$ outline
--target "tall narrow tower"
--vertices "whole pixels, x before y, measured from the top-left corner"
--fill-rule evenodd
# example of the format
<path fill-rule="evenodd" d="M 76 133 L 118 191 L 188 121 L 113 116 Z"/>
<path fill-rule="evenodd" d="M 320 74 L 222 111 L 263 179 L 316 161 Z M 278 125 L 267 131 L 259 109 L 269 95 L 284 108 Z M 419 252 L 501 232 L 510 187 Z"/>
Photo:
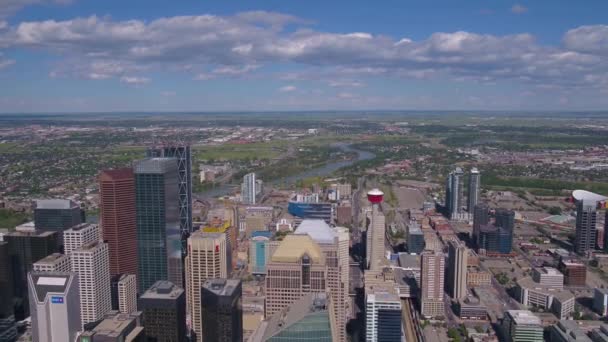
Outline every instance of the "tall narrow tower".
<path fill-rule="evenodd" d="M 480 184 L 480 171 L 476 168 L 472 168 L 470 172 L 468 190 L 468 200 L 467 211 L 471 214 L 473 211 L 479 200 Z"/>
<path fill-rule="evenodd" d="M 465 299 L 467 292 L 467 266 L 468 250 L 462 243 L 454 241 L 450 241 L 448 251 L 448 263 L 447 274 L 448 288 L 450 295 L 453 299 Z"/>
<path fill-rule="evenodd" d="M 372 203 L 372 210 L 370 224 L 367 232 L 366 247 L 367 253 L 366 253 L 368 269 L 375 271 L 381 267 L 381 261 L 384 257 L 385 245 L 385 216 L 380 210 L 380 205 L 383 201 L 384 193 L 378 189 L 373 189 L 367 193 L 368 200 Z"/>
<path fill-rule="evenodd" d="M 583 255 L 595 248 L 596 240 L 596 234 L 597 212 L 598 203 L 604 203 L 608 198 L 604 196 L 583 190 L 575 190 L 572 194 L 573 199 L 575 200 L 577 205 L 576 208 L 577 210 L 576 225 L 575 250 L 577 254 Z"/>

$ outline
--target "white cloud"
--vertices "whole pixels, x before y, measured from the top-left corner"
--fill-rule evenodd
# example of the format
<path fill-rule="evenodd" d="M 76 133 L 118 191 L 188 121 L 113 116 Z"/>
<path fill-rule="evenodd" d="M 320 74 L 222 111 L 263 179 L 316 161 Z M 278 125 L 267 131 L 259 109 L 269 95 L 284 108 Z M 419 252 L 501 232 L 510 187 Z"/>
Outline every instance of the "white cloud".
<path fill-rule="evenodd" d="M 292 85 L 289 85 L 281 87 L 279 89 L 280 92 L 293 92 L 297 90 L 297 87 Z"/>
<path fill-rule="evenodd" d="M 528 8 L 520 4 L 516 4 L 511 7 L 511 12 L 515 14 L 522 14 L 528 12 Z"/>
<path fill-rule="evenodd" d="M 146 84 L 150 82 L 150 79 L 145 77 L 129 76 L 124 76 L 120 78 L 121 82 L 129 85 L 140 86 Z"/>
<path fill-rule="evenodd" d="M 346 80 L 335 80 L 333 81 L 329 81 L 329 83 L 328 83 L 330 87 L 362 87 L 364 84 L 362 82 Z"/>
<path fill-rule="evenodd" d="M 296 71 L 282 77 L 290 81 L 303 79 L 321 81 L 331 86 L 356 87 L 361 82 L 349 80 L 371 77 L 391 77 L 407 79 L 426 79 L 439 78 L 493 83 L 503 80 L 568 87 L 598 86 L 587 75 L 608 76 L 608 25 L 584 26 L 570 30 L 564 35 L 563 46 L 547 46 L 539 44 L 531 34 L 498 35 L 482 34 L 463 31 L 451 32 L 437 32 L 422 40 L 400 39 L 363 32 L 343 33 L 320 32 L 305 28 L 306 21 L 286 14 L 267 12 L 247 12 L 229 16 L 202 15 L 166 17 L 147 22 L 139 20 L 127 20 L 117 21 L 110 18 L 93 16 L 60 21 L 53 20 L 24 22 L 0 31 L 0 47 L 50 51 L 65 58 L 53 67 L 52 75 L 96 79 L 121 78 L 151 70 L 192 73 L 195 80 L 207 80 L 224 77 L 243 77 L 252 73 L 261 73 L 261 65 L 284 64 L 297 64 L 308 69 L 306 73 Z M 286 30 L 286 25 L 298 25 L 299 29 Z"/>
<path fill-rule="evenodd" d="M 9 16 L 15 13 L 21 9 L 27 6 L 41 4 L 53 4 L 66 5 L 71 3 L 71 0 L 0 0 L 0 18 Z"/>
<path fill-rule="evenodd" d="M 341 99 L 351 99 L 355 98 L 355 95 L 351 93 L 346 92 L 342 92 L 337 94 L 337 97 Z"/>

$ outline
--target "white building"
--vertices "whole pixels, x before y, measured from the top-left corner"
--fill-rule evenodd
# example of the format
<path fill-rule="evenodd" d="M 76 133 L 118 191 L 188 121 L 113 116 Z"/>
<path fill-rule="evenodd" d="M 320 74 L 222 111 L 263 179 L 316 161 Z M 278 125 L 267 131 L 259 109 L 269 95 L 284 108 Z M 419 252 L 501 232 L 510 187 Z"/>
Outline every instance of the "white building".
<path fill-rule="evenodd" d="M 388 337 L 387 335 L 392 335 L 392 340 L 401 339 L 402 335 L 401 310 L 401 300 L 396 294 L 379 292 L 366 295 L 366 318 L 365 322 L 366 334 L 366 342 L 374 342 L 378 341 L 379 336 Z"/>
<path fill-rule="evenodd" d="M 75 250 L 86 244 L 100 240 L 101 233 L 98 225 L 94 224 L 84 223 L 68 229 L 63 232 L 64 240 L 64 253 L 68 256 Z"/>
<path fill-rule="evenodd" d="M 257 195 L 256 186 L 257 186 L 256 177 L 255 173 L 250 173 L 243 176 L 243 181 L 241 187 L 241 193 L 242 203 L 247 204 L 256 204 L 256 193 Z"/>
<path fill-rule="evenodd" d="M 122 313 L 132 313 L 137 311 L 137 285 L 136 276 L 132 274 L 124 274 L 118 282 L 118 295 L 119 311 Z"/>
<path fill-rule="evenodd" d="M 69 258 L 65 255 L 60 253 L 54 253 L 38 261 L 33 264 L 33 271 L 42 272 L 70 272 L 71 268 L 70 262 Z"/>
<path fill-rule="evenodd" d="M 37 272 L 35 271 L 28 274 L 28 287 L 32 328 L 32 335 L 33 341 L 42 342 L 56 342 L 75 341 L 78 333 L 82 328 L 80 313 L 80 301 L 78 275 L 67 272 Z"/>
<path fill-rule="evenodd" d="M 109 252 L 107 244 L 97 241 L 85 244 L 85 245 L 73 251 L 70 256 L 72 272 L 78 274 L 79 281 L 81 308 L 81 321 L 83 325 L 101 319 L 107 312 L 111 310 L 111 280 L 109 268 Z"/>
<path fill-rule="evenodd" d="M 555 313 L 559 319 L 564 319 L 574 311 L 575 298 L 572 292 L 561 289 L 557 289 L 549 286 L 545 286 L 535 282 L 531 278 L 527 277 L 517 281 L 519 292 L 519 302 L 527 306 L 537 307 L 550 310 Z"/>
<path fill-rule="evenodd" d="M 552 267 L 542 267 L 540 268 L 534 268 L 533 273 L 533 280 L 541 285 L 557 289 L 563 289 L 564 277 L 562 273 L 558 270 Z"/>

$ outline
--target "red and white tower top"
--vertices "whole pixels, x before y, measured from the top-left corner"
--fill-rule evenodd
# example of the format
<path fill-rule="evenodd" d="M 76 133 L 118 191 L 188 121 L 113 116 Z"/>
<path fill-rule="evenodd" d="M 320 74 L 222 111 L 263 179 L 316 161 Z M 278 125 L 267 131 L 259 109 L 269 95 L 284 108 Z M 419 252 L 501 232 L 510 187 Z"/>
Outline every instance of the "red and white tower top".
<path fill-rule="evenodd" d="M 383 200 L 384 193 L 378 189 L 376 188 L 371 190 L 367 193 L 368 200 L 373 204 L 378 204 L 382 202 Z"/>

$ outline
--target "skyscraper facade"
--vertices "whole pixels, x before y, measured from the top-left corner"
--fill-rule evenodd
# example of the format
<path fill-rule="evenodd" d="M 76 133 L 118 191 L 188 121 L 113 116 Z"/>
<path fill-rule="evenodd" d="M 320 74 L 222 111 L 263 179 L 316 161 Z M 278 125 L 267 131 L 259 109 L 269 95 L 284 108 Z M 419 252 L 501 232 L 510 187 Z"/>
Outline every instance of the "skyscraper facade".
<path fill-rule="evenodd" d="M 426 250 L 421 254 L 421 295 L 420 299 L 421 305 L 421 312 L 424 317 L 435 317 L 444 315 L 444 304 L 443 299 L 445 264 L 444 253 Z"/>
<path fill-rule="evenodd" d="M 472 213 L 479 200 L 481 175 L 477 168 L 472 168 L 470 172 L 469 178 L 468 191 L 468 199 L 467 212 Z"/>
<path fill-rule="evenodd" d="M 305 234 L 311 237 L 320 247 L 324 255 L 327 267 L 327 276 L 326 283 L 333 308 L 332 312 L 335 318 L 338 336 L 337 337 L 338 341 L 346 341 L 346 328 L 349 297 L 349 254 L 348 250 L 349 234 L 347 229 L 336 227 L 332 228 L 322 220 L 304 220 L 299 226 L 294 234 L 299 235 Z"/>
<path fill-rule="evenodd" d="M 96 241 L 84 245 L 71 253 L 70 258 L 72 271 L 78 275 L 81 310 L 81 321 L 83 325 L 101 319 L 107 312 L 111 310 L 111 295 L 108 245 L 100 241 Z"/>
<path fill-rule="evenodd" d="M 468 250 L 462 243 L 455 241 L 450 241 L 448 245 L 448 268 L 446 269 L 449 295 L 454 299 L 464 299 L 467 294 L 467 268 Z"/>
<path fill-rule="evenodd" d="M 158 281 L 142 294 L 138 300 L 138 308 L 143 314 L 143 319 L 142 323 L 147 339 L 154 341 L 175 341 L 177 342 L 186 341 L 187 332 L 186 321 L 186 300 L 184 290 L 168 281 Z"/>
<path fill-rule="evenodd" d="M 45 257 L 58 251 L 58 233 L 49 231 L 37 232 L 21 232 L 17 231 L 6 234 L 3 238 L 8 244 L 10 264 L 13 282 L 13 294 L 16 300 L 15 305 L 15 319 L 20 320 L 26 318 L 29 314 L 28 296 L 27 287 L 27 273 L 31 271 L 35 262 Z"/>
<path fill-rule="evenodd" d="M 299 299 L 309 293 L 327 292 L 327 269 L 325 256 L 319 245 L 308 235 L 287 235 L 278 247 L 267 264 L 267 274 L 265 279 L 266 287 L 266 317 L 269 317 L 289 306 Z"/>
<path fill-rule="evenodd" d="M 118 310 L 119 312 L 128 314 L 137 311 L 137 285 L 136 276 L 132 274 L 123 274 L 117 283 Z"/>
<path fill-rule="evenodd" d="M 575 243 L 574 245 L 576 253 L 582 255 L 595 248 L 596 234 L 597 212 L 596 205 L 597 207 L 597 202 L 592 200 L 579 200 L 576 205 L 577 210 L 576 223 L 576 230 Z"/>
<path fill-rule="evenodd" d="M 15 322 L 13 302 L 13 283 L 11 265 L 9 259 L 9 247 L 7 242 L 0 241 L 0 321 L 0 341 L 14 341 L 17 337 L 17 328 Z"/>
<path fill-rule="evenodd" d="M 33 264 L 33 271 L 44 272 L 71 272 L 71 267 L 69 257 L 63 254 L 59 253 L 54 253 L 38 261 Z"/>
<path fill-rule="evenodd" d="M 29 301 L 31 316 L 33 341 L 42 342 L 54 342 L 75 341 L 78 332 L 82 329 L 82 325 L 80 312 L 81 308 L 78 277 L 75 273 L 65 272 L 31 272 L 28 276 Z"/>
<path fill-rule="evenodd" d="M 36 207 L 34 210 L 34 220 L 36 229 L 46 231 L 62 231 L 84 222 L 83 212 L 79 205 L 71 200 L 57 199 L 51 199 L 47 200 L 38 200 L 36 203 Z"/>
<path fill-rule="evenodd" d="M 497 208 L 495 211 L 495 224 L 497 227 L 501 227 L 510 231 L 513 231 L 514 229 L 515 212 L 512 210 L 501 208 Z"/>
<path fill-rule="evenodd" d="M 139 161 L 134 167 L 136 191 L 136 201 L 138 280 L 139 291 L 143 291 L 151 286 L 158 280 L 169 280 L 180 287 L 183 282 L 182 251 L 180 228 L 178 184 L 178 171 L 177 164 L 174 159 L 164 158 L 152 158 Z"/>
<path fill-rule="evenodd" d="M 463 203 L 463 170 L 459 167 L 458 167 L 448 175 L 447 183 L 446 188 L 446 204 L 448 216 L 452 219 L 460 219 L 463 213 L 462 209 Z"/>
<path fill-rule="evenodd" d="M 368 269 L 376 272 L 382 266 L 381 262 L 385 257 L 385 236 L 386 232 L 385 221 L 385 215 L 380 210 L 379 205 L 373 205 L 372 208 L 370 224 L 366 234 L 367 235 L 366 244 L 367 254 L 366 252 Z"/>
<path fill-rule="evenodd" d="M 93 224 L 84 223 L 73 227 L 64 231 L 64 250 L 66 255 L 70 256 L 73 251 L 81 247 L 86 244 L 97 241 L 100 241 L 100 234 L 101 234 L 98 224 Z"/>
<path fill-rule="evenodd" d="M 184 144 L 178 144 L 174 145 L 169 145 L 158 148 L 152 148 L 148 150 L 148 157 L 153 157 L 172 158 L 176 160 L 178 169 L 178 183 L 180 222 L 180 228 L 182 232 L 183 244 L 189 233 L 193 232 L 192 221 L 192 166 L 191 149 L 190 145 Z"/>
<path fill-rule="evenodd" d="M 257 195 L 256 188 L 257 185 L 256 180 L 256 173 L 248 173 L 243 177 L 243 181 L 241 187 L 241 196 L 243 204 L 256 204 L 256 193 Z"/>
<path fill-rule="evenodd" d="M 186 288 L 187 310 L 191 318 L 193 330 L 196 332 L 197 336 L 203 336 L 203 323 L 205 319 L 202 315 L 201 298 L 201 290 L 204 284 L 207 279 L 221 278 L 228 278 L 230 263 L 226 234 L 222 233 L 210 233 L 197 231 L 188 238 L 188 253 L 186 257 Z"/>
<path fill-rule="evenodd" d="M 392 293 L 382 292 L 366 294 L 366 328 L 366 342 L 373 342 L 381 341 L 386 342 L 402 342 L 402 333 L 401 300 L 398 295 Z"/>
<path fill-rule="evenodd" d="M 132 169 L 128 168 L 122 169 L 106 170 L 101 172 L 99 176 L 100 202 L 100 214 L 103 237 L 103 241 L 108 244 L 110 261 L 110 275 L 127 274 L 137 275 L 137 228 L 135 194 L 135 177 Z"/>
<path fill-rule="evenodd" d="M 242 292 L 241 280 L 235 279 L 216 279 L 208 279 L 202 286 L 201 303 L 203 320 L 202 341 L 214 341 L 239 342 L 243 341 Z"/>

